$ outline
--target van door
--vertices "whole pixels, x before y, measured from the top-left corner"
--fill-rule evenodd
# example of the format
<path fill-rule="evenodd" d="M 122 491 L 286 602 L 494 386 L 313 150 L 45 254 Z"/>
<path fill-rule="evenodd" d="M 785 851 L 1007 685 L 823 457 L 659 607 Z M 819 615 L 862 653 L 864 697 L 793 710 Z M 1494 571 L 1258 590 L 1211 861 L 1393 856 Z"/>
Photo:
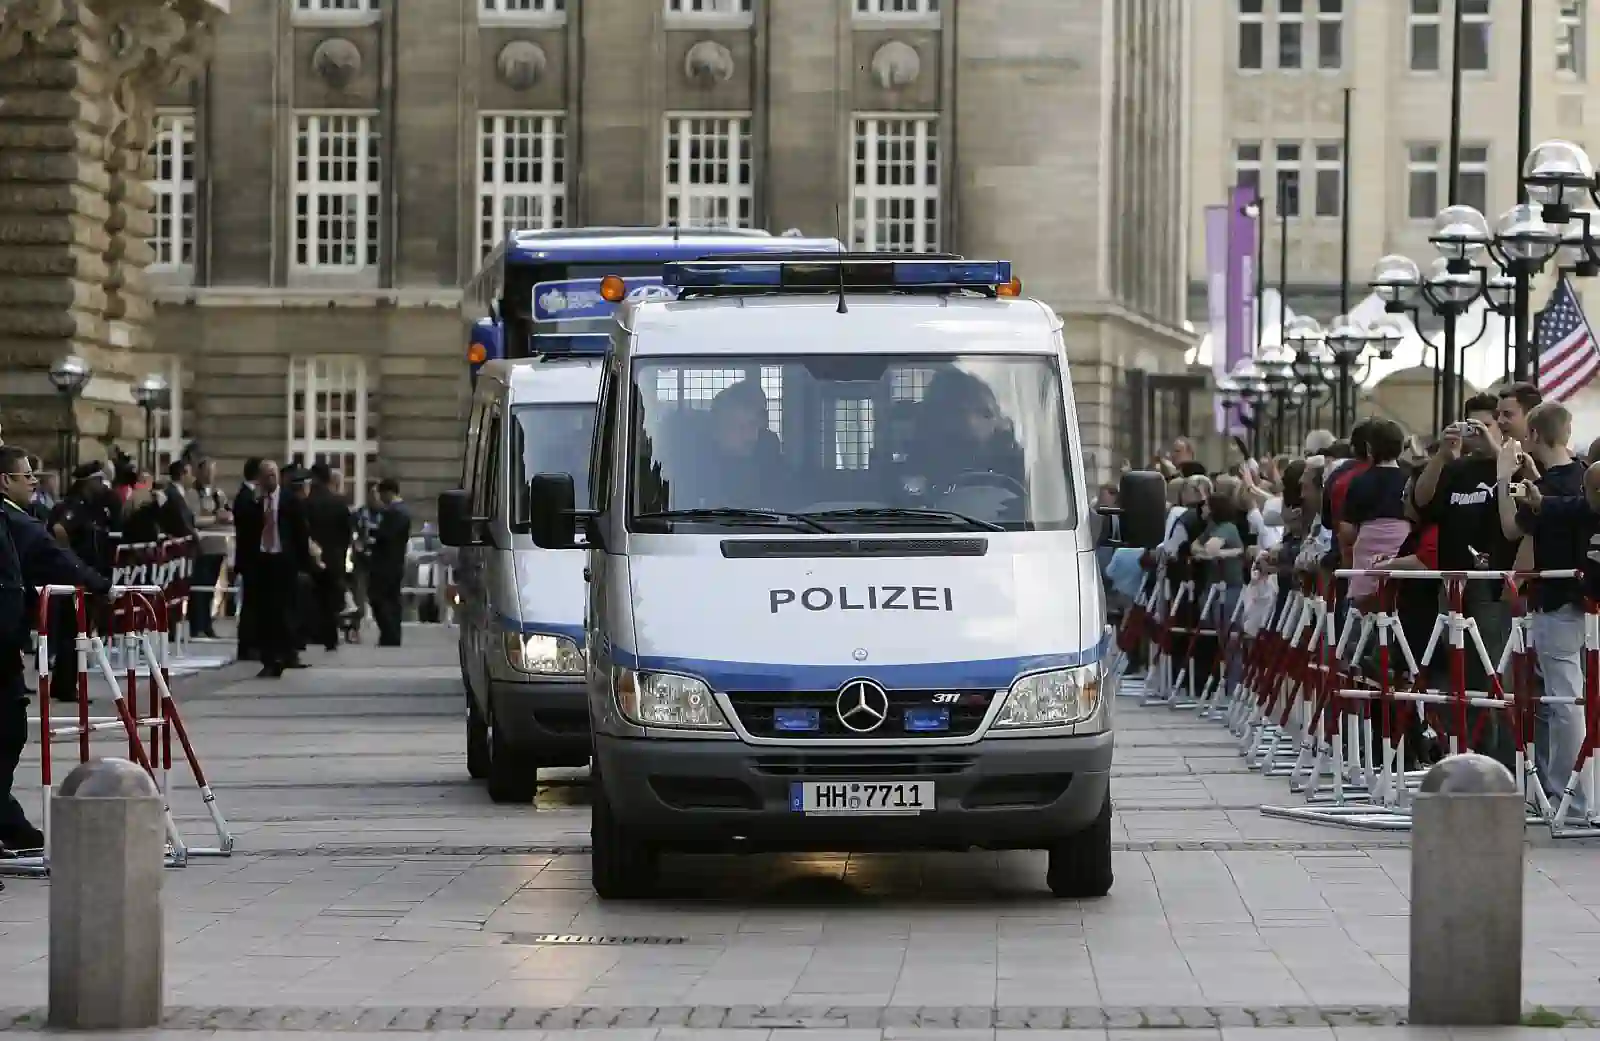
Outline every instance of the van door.
<path fill-rule="evenodd" d="M 598 414 L 590 456 L 590 508 L 600 512 L 597 524 L 607 537 L 592 542 L 587 553 L 586 580 L 585 651 L 591 687 L 602 677 L 609 684 L 610 666 L 610 643 L 607 635 L 609 559 L 607 548 L 621 552 L 622 525 L 608 522 L 618 514 L 612 508 L 616 484 L 617 462 L 612 454 L 621 439 L 616 432 L 622 383 L 618 377 L 616 355 L 612 354 L 603 368 L 598 405 Z"/>

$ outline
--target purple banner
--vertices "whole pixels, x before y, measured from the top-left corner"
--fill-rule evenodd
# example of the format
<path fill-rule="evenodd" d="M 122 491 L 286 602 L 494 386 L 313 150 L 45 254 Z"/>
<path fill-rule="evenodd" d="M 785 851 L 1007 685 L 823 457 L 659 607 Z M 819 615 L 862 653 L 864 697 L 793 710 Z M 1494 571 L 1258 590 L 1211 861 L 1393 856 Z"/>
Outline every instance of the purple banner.
<path fill-rule="evenodd" d="M 1211 361 L 1214 379 L 1220 379 L 1227 374 L 1228 339 L 1228 283 L 1228 239 L 1229 227 L 1228 206 L 1214 205 L 1205 208 L 1205 238 L 1209 335 L 1211 340 Z M 1226 433 L 1228 424 L 1220 397 L 1214 397 L 1214 429 L 1219 433 Z"/>
<path fill-rule="evenodd" d="M 1255 291 L 1257 256 L 1257 220 L 1245 211 L 1260 199 L 1254 186 L 1235 185 L 1230 193 L 1227 245 L 1225 367 L 1230 372 L 1244 358 L 1253 356 L 1257 347 L 1255 343 L 1256 309 Z M 1243 434 L 1246 430 L 1237 417 L 1230 417 L 1226 434 Z"/>

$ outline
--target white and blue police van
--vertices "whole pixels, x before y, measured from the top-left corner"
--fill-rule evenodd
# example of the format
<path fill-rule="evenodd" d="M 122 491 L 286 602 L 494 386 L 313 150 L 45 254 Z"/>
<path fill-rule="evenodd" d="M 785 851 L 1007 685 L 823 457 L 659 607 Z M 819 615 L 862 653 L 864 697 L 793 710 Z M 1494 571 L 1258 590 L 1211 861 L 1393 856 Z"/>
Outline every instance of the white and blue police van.
<path fill-rule="evenodd" d="M 600 375 L 595 445 L 587 474 L 553 471 L 531 476 L 528 533 L 541 548 L 585 550 L 587 693 L 593 744 L 593 886 L 602 899 L 648 894 L 666 851 L 1047 849 L 1049 889 L 1060 896 L 1102 896 L 1111 886 L 1112 681 L 1103 668 L 1110 642 L 1060 318 L 1042 302 L 1023 298 L 1007 264 L 950 257 L 794 256 L 668 263 L 662 278 L 677 296 L 622 307 Z M 1126 479 L 1122 541 L 1154 545 L 1165 509 L 1160 479 L 1143 473 Z"/>

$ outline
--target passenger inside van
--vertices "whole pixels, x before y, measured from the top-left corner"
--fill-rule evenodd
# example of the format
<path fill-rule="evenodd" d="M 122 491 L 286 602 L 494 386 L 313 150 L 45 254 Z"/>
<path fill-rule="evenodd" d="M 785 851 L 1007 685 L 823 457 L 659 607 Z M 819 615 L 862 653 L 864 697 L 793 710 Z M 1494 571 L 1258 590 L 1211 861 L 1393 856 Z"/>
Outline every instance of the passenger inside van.
<path fill-rule="evenodd" d="M 713 400 L 696 439 L 694 458 L 672 466 L 671 509 L 731 507 L 749 509 L 780 509 L 779 500 L 788 489 L 781 443 L 767 425 L 767 398 L 758 380 L 747 378 L 722 389 Z"/>
<path fill-rule="evenodd" d="M 929 490 L 937 492 L 950 488 L 963 473 L 992 473 L 1015 483 L 1018 495 L 1026 488 L 1025 458 L 1010 421 L 1001 410 L 992 390 L 982 380 L 954 368 L 941 371 L 929 382 L 924 399 L 918 408 L 919 430 L 909 452 L 908 471 L 924 479 Z"/>

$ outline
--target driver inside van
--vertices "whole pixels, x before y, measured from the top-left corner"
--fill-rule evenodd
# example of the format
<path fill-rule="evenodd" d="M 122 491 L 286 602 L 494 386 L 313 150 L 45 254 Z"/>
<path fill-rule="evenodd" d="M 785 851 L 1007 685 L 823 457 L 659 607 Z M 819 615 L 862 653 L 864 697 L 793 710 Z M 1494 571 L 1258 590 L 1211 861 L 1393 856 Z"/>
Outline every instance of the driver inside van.
<path fill-rule="evenodd" d="M 767 398 L 757 379 L 744 379 L 721 390 L 709 408 L 709 436 L 695 459 L 686 461 L 689 474 L 679 467 L 673 470 L 671 505 L 674 509 L 731 507 L 749 509 L 777 509 L 777 498 L 787 490 L 780 441 L 768 426 Z"/>
<path fill-rule="evenodd" d="M 921 426 L 908 465 L 909 472 L 921 478 L 919 493 L 930 491 L 943 492 L 964 482 L 957 479 L 969 474 L 994 474 L 1015 483 L 1019 495 L 1026 481 L 1026 465 L 1010 421 L 1004 416 L 991 389 L 981 380 L 957 369 L 947 369 L 932 377 L 918 411 Z"/>

